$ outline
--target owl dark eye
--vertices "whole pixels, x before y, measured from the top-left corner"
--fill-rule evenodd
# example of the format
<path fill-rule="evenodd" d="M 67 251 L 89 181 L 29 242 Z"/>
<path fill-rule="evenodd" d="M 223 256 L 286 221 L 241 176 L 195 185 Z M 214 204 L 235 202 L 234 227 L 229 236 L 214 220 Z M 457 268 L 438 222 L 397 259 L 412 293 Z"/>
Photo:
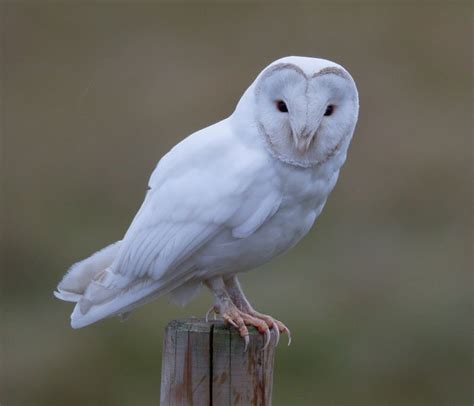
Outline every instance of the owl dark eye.
<path fill-rule="evenodd" d="M 287 106 L 284 101 L 280 100 L 276 102 L 277 106 L 277 107 L 280 112 L 288 112 L 288 110 Z"/>
<path fill-rule="evenodd" d="M 332 114 L 334 110 L 334 106 L 332 105 L 328 105 L 325 111 L 324 116 L 328 116 L 332 115 Z"/>

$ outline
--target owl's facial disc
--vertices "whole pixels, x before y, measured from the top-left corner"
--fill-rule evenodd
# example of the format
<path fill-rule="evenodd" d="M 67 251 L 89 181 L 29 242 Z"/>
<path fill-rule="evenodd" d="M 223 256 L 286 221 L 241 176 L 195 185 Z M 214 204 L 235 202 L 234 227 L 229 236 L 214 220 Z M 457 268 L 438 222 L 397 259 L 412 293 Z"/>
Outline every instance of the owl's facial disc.
<path fill-rule="evenodd" d="M 261 133 L 266 139 L 271 150 L 279 159 L 303 166 L 314 166 L 324 162 L 337 152 L 345 139 L 350 139 L 356 122 L 358 106 L 357 91 L 351 77 L 342 68 L 330 67 L 322 69 L 313 74 L 306 73 L 298 66 L 291 64 L 276 64 L 264 71 L 257 83 L 255 92 L 256 102 L 256 121 Z"/>
<path fill-rule="evenodd" d="M 342 68 L 330 65 L 315 72 L 304 71 L 298 65 L 286 63 L 269 66 L 258 78 L 255 89 L 255 118 L 260 133 L 266 140 L 271 152 L 280 160 L 301 166 L 308 167 L 322 164 L 347 146 L 354 129 L 357 118 L 358 105 L 357 90 L 351 76 Z"/>

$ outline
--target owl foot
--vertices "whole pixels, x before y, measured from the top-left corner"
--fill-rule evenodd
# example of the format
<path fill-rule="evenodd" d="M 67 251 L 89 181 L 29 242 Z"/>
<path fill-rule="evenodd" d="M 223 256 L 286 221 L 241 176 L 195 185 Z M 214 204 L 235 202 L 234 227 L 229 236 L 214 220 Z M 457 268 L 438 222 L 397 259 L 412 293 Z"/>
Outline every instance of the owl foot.
<path fill-rule="evenodd" d="M 224 280 L 227 292 L 233 303 L 235 303 L 239 310 L 253 317 L 264 321 L 267 326 L 274 332 L 276 337 L 275 344 L 276 346 L 278 344 L 280 337 L 280 333 L 286 333 L 288 336 L 288 346 L 291 344 L 292 338 L 290 330 L 281 322 L 268 315 L 260 313 L 253 308 L 244 293 L 236 276 L 235 275 Z"/>
<path fill-rule="evenodd" d="M 238 330 L 240 335 L 244 340 L 245 346 L 244 352 L 246 352 L 249 344 L 249 334 L 247 326 L 254 326 L 260 333 L 265 335 L 265 343 L 261 350 L 265 350 L 268 346 L 271 340 L 271 334 L 269 325 L 263 319 L 255 317 L 240 310 L 232 303 L 226 302 L 213 306 L 210 310 L 221 316 L 225 323 L 230 324 Z"/>
<path fill-rule="evenodd" d="M 268 315 L 260 313 L 254 309 L 250 309 L 247 313 L 252 316 L 265 322 L 271 330 L 275 332 L 276 339 L 275 342 L 275 346 L 278 345 L 281 333 L 286 333 L 288 337 L 288 346 L 292 345 L 291 344 L 292 338 L 291 332 L 285 324 L 278 320 Z"/>

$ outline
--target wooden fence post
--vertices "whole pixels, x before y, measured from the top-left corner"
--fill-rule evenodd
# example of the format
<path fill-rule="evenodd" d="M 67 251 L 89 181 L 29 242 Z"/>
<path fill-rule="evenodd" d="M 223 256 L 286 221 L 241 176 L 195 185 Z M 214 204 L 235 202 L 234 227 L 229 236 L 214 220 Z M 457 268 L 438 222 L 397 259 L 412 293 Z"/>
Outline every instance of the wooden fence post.
<path fill-rule="evenodd" d="M 264 343 L 264 337 L 253 328 L 249 328 L 250 342 L 247 352 L 244 352 L 244 342 L 235 329 L 224 325 L 223 321 L 214 321 L 206 322 L 202 319 L 172 320 L 166 328 L 163 352 L 160 405 L 167 406 L 271 406 L 274 356 L 274 347 L 271 343 L 264 352 L 261 349 Z"/>

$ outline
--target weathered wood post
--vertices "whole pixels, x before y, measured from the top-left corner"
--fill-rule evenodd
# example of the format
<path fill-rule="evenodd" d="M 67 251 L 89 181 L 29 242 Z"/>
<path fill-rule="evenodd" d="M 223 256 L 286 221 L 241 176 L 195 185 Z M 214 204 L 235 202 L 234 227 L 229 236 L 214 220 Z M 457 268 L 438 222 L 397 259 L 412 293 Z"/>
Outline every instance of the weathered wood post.
<path fill-rule="evenodd" d="M 170 322 L 166 329 L 163 352 L 161 387 L 161 406 L 271 406 L 274 356 L 274 346 L 270 344 L 263 352 L 264 337 L 253 328 L 249 328 L 250 342 L 247 352 L 244 352 L 244 342 L 235 329 L 224 325 L 221 321 L 205 321 L 199 318 Z"/>

